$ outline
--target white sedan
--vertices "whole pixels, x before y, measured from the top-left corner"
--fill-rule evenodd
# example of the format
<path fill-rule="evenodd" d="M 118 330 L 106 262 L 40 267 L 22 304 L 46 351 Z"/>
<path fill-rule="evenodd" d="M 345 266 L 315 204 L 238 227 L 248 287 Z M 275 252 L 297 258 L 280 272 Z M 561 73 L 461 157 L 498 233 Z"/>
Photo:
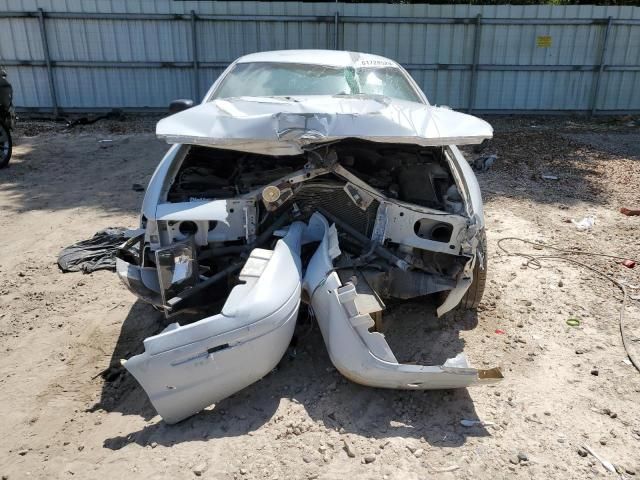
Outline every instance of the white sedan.
<path fill-rule="evenodd" d="M 222 73 L 199 105 L 183 100 L 172 103 L 175 114 L 158 122 L 156 135 L 172 145 L 151 179 L 143 202 L 140 232 L 120 250 L 117 269 L 121 279 L 134 294 L 164 310 L 168 317 L 188 310 L 194 319 L 170 324 L 162 333 L 144 340 L 145 352 L 126 361 L 124 366 L 138 379 L 163 419 L 175 423 L 255 382 L 275 367 L 292 339 L 300 301 L 308 303 L 319 324 L 332 362 L 340 372 L 354 382 L 379 387 L 410 389 L 454 388 L 502 378 L 498 369 L 480 371 L 470 367 L 463 353 L 437 366 L 400 364 L 378 328 L 388 299 L 409 299 L 438 293 L 443 300 L 437 311 L 439 316 L 456 307 L 476 308 L 484 290 L 487 263 L 482 202 L 477 180 L 456 145 L 478 143 L 492 137 L 492 127 L 480 118 L 432 106 L 410 75 L 394 61 L 375 55 L 337 51 L 304 50 L 255 53 L 238 59 Z"/>

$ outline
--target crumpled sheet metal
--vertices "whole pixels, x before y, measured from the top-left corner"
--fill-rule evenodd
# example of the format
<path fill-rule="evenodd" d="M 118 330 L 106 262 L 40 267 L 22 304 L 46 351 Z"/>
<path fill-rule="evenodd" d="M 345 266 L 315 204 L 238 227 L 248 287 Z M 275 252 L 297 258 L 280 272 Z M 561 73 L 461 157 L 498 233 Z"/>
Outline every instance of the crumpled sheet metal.
<path fill-rule="evenodd" d="M 486 122 L 476 117 L 440 107 L 393 99 L 383 96 L 362 95 L 356 96 L 262 97 L 242 97 L 216 100 L 199 105 L 161 120 L 156 126 L 156 135 L 170 143 L 179 143 L 209 146 L 272 155 L 294 155 L 302 153 L 304 146 L 350 138 L 357 138 L 375 142 L 412 144 L 430 146 L 477 144 L 492 137 L 494 129 Z"/>

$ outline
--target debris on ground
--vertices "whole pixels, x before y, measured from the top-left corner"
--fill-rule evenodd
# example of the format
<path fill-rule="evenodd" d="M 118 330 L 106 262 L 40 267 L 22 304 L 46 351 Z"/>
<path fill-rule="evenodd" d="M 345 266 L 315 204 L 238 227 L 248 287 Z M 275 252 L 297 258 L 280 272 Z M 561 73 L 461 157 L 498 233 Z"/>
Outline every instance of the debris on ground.
<path fill-rule="evenodd" d="M 595 217 L 588 216 L 578 221 L 574 220 L 570 220 L 575 226 L 577 230 L 582 231 L 590 230 L 594 225 L 595 223 Z"/>
<path fill-rule="evenodd" d="M 640 209 L 630 209 L 623 207 L 620 210 L 621 213 L 627 216 L 640 216 Z"/>
<path fill-rule="evenodd" d="M 349 458 L 356 458 L 356 451 L 352 444 L 349 440 L 345 439 L 343 439 L 343 447 Z"/>
<path fill-rule="evenodd" d="M 604 468 L 610 472 L 615 473 L 616 473 L 616 470 L 612 463 L 607 460 L 599 455 L 591 448 L 587 445 L 583 445 L 583 447 L 582 447 L 585 451 L 589 453 L 601 463 Z"/>
<path fill-rule="evenodd" d="M 473 169 L 478 172 L 485 172 L 490 169 L 497 159 L 497 155 L 493 154 L 475 159 L 472 164 Z"/>
<path fill-rule="evenodd" d="M 68 130 L 69 129 L 82 125 L 90 125 L 95 123 L 101 120 L 116 120 L 121 121 L 125 120 L 124 112 L 120 109 L 113 109 L 106 113 L 106 114 L 89 117 L 84 116 L 76 119 L 68 121 L 66 126 Z"/>
<path fill-rule="evenodd" d="M 479 420 L 472 420 L 464 419 L 460 421 L 461 425 L 465 427 L 484 426 L 492 426 L 496 424 L 493 422 L 487 422 Z"/>
<path fill-rule="evenodd" d="M 92 238 L 75 243 L 63 249 L 58 256 L 58 264 L 60 269 L 64 272 L 77 272 L 90 273 L 100 270 L 110 270 L 115 271 L 116 258 L 115 257 L 117 250 L 128 238 L 127 233 L 128 229 L 121 227 L 110 227 L 96 233 Z"/>

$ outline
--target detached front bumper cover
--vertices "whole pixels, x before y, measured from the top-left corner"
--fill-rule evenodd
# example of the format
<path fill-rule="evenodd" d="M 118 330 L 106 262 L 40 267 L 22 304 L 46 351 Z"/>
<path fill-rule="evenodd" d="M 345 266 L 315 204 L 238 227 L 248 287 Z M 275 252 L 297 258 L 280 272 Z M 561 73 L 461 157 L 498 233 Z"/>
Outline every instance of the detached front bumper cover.
<path fill-rule="evenodd" d="M 274 250 L 254 249 L 239 275 L 243 283 L 233 288 L 220 314 L 183 326 L 173 322 L 160 334 L 144 340 L 145 352 L 122 363 L 143 387 L 157 411 L 167 423 L 176 423 L 252 384 L 271 371 L 281 359 L 292 338 L 300 302 L 301 284 L 300 247 L 304 224 L 297 222 L 290 226 L 287 235 L 278 241 Z"/>

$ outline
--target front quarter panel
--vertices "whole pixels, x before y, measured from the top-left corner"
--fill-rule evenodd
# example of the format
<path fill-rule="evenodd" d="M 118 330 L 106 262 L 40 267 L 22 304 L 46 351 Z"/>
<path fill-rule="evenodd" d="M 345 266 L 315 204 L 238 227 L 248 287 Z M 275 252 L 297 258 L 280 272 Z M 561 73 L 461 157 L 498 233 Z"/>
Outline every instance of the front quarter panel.
<path fill-rule="evenodd" d="M 485 227 L 483 202 L 480 187 L 476 176 L 471 167 L 456 145 L 450 145 L 447 150 L 447 159 L 459 185 L 463 189 L 468 209 L 469 217 L 473 219 L 478 231 Z"/>
<path fill-rule="evenodd" d="M 150 220 L 155 220 L 157 206 L 161 201 L 164 189 L 165 181 L 180 152 L 182 144 L 175 144 L 170 148 L 156 168 L 147 188 L 145 194 L 142 206 L 141 212 L 143 216 Z"/>

